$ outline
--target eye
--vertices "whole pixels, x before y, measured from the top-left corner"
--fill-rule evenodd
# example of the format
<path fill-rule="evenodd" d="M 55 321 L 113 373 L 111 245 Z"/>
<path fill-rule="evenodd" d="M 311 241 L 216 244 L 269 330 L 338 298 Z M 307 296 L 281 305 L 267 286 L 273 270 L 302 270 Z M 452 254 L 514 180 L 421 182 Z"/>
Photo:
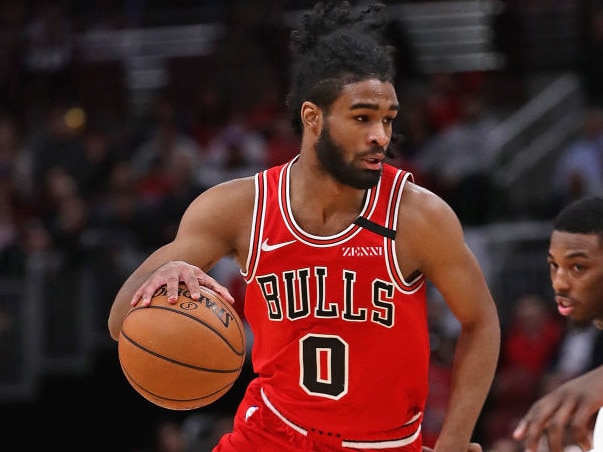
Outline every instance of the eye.
<path fill-rule="evenodd" d="M 384 118 L 383 123 L 387 125 L 391 125 L 394 121 L 397 118 L 393 117 L 386 117 L 388 118 Z"/>
<path fill-rule="evenodd" d="M 574 271 L 576 273 L 581 273 L 587 268 L 580 264 L 575 264 L 571 266 L 573 272 Z"/>
<path fill-rule="evenodd" d="M 361 122 L 367 122 L 369 119 L 370 118 L 366 115 L 359 115 L 355 117 L 356 121 Z"/>

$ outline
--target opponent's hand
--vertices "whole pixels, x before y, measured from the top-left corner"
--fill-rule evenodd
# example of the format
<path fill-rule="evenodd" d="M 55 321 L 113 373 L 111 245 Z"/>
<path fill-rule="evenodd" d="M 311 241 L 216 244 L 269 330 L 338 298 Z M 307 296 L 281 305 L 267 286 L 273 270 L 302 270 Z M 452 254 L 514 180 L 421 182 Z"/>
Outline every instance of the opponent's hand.
<path fill-rule="evenodd" d="M 183 261 L 170 261 L 163 265 L 153 272 L 141 286 L 136 290 L 131 300 L 131 306 L 135 306 L 139 304 L 142 306 L 148 306 L 151 302 L 152 296 L 159 287 L 166 285 L 167 296 L 168 302 L 175 303 L 178 298 L 178 289 L 181 282 L 186 285 L 193 300 L 198 300 L 200 297 L 200 286 L 206 287 L 215 291 L 231 304 L 235 301 L 228 289 L 220 284 L 213 278 L 199 268 Z"/>
<path fill-rule="evenodd" d="M 536 452 L 542 437 L 545 435 L 550 452 L 563 452 L 567 432 L 575 443 L 584 450 L 590 450 L 592 446 L 593 415 L 603 404 L 603 366 L 567 382 L 550 392 L 534 403 L 519 423 L 513 434 L 514 440 L 523 441 L 527 452 Z"/>

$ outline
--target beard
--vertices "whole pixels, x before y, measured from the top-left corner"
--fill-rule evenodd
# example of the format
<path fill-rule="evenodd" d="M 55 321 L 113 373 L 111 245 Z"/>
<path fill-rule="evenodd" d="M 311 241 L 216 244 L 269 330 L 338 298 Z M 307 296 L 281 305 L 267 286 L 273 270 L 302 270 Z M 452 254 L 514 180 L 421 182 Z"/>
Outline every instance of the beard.
<path fill-rule="evenodd" d="M 339 182 L 357 189 L 365 190 L 375 186 L 381 177 L 382 169 L 376 170 L 372 170 L 356 167 L 353 160 L 349 162 L 344 161 L 344 150 L 332 138 L 329 128 L 325 125 L 322 130 L 315 147 L 318 159 L 327 173 Z M 375 151 L 367 151 L 366 154 L 375 153 Z M 377 152 L 382 153 L 384 149 L 380 148 Z"/>

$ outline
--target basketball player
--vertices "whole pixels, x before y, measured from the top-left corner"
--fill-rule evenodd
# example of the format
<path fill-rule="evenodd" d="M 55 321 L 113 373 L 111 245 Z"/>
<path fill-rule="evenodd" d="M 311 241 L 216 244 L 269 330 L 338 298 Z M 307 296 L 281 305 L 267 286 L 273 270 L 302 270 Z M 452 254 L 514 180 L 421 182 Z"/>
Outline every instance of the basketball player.
<path fill-rule="evenodd" d="M 178 282 L 185 282 L 194 298 L 199 297 L 199 285 L 208 286 L 234 302 L 226 289 L 206 273 L 222 256 L 234 257 L 247 284 L 244 311 L 253 332 L 252 364 L 258 376 L 249 385 L 235 416 L 233 431 L 222 438 L 215 452 L 279 452 L 377 450 L 414 452 L 422 450 L 421 425 L 427 394 L 429 347 L 426 298 L 427 281 L 433 282 L 462 326 L 456 349 L 450 405 L 434 450 L 441 452 L 481 451 L 481 446 L 469 442 L 493 378 L 501 340 L 496 308 L 478 263 L 465 243 L 459 219 L 441 198 L 413 183 L 412 175 L 385 163 L 399 106 L 395 90 L 392 51 L 378 36 L 386 21 L 380 5 L 352 9 L 346 2 L 318 4 L 290 37 L 295 59 L 288 102 L 294 127 L 301 135 L 300 154 L 287 163 L 247 178 L 234 180 L 212 187 L 192 202 L 182 219 L 175 240 L 152 253 L 120 288 L 109 316 L 111 336 L 117 341 L 123 319 L 132 305 L 148 305 L 156 288 L 166 284 L 170 300 L 176 301 Z"/>
<path fill-rule="evenodd" d="M 579 321 L 591 321 L 599 328 L 603 328 L 603 197 L 584 197 L 566 206 L 555 219 L 548 252 L 548 259 L 552 285 L 560 314 Z M 593 416 L 603 404 L 603 367 L 599 367 L 558 387 L 535 402 L 520 422 L 513 435 L 516 440 L 525 441 L 526 451 L 537 452 L 542 436 L 546 436 L 550 452 L 562 452 L 568 435 L 584 450 L 590 450 L 592 446 L 591 436 Z M 603 444 L 598 444 L 596 450 L 603 450 Z"/>

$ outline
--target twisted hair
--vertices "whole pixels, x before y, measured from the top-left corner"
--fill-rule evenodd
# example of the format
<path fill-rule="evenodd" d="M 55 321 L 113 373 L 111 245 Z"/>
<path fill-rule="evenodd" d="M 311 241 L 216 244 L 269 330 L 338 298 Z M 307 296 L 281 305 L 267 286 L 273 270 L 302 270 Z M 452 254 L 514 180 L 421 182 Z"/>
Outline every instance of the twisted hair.
<path fill-rule="evenodd" d="M 395 77 L 393 48 L 385 43 L 382 32 L 387 23 L 382 4 L 374 4 L 360 10 L 354 10 L 348 1 L 329 0 L 317 4 L 311 12 L 305 14 L 300 29 L 291 31 L 290 44 L 293 60 L 291 79 L 291 87 L 287 100 L 291 123 L 297 133 L 302 133 L 302 123 L 300 117 L 301 104 L 306 101 L 312 101 L 327 113 L 345 85 L 372 78 L 393 83 Z"/>

